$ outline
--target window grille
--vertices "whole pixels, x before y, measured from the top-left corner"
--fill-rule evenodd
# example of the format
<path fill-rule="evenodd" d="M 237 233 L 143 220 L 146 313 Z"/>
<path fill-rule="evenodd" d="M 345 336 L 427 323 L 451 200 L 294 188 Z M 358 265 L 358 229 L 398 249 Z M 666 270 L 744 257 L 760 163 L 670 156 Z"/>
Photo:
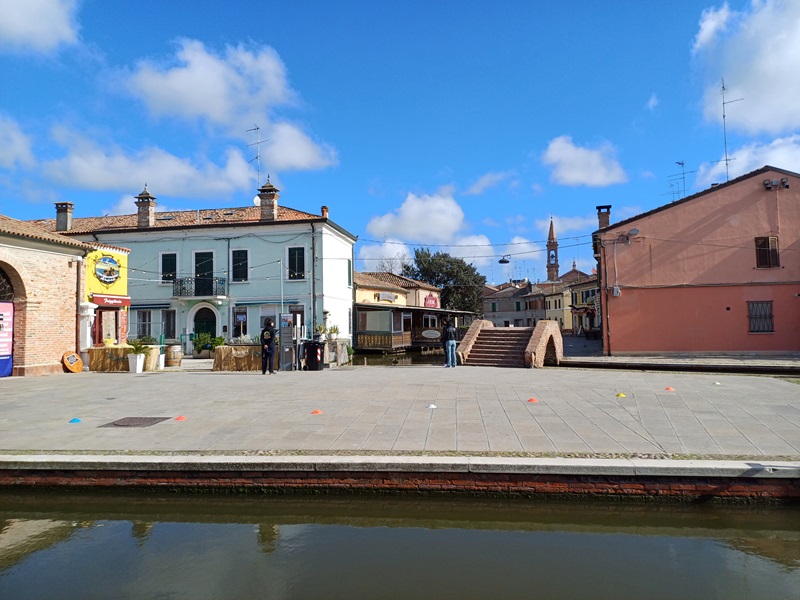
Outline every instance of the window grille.
<path fill-rule="evenodd" d="M 759 333 L 774 332 L 774 328 L 772 308 L 773 301 L 748 301 L 749 333 Z"/>

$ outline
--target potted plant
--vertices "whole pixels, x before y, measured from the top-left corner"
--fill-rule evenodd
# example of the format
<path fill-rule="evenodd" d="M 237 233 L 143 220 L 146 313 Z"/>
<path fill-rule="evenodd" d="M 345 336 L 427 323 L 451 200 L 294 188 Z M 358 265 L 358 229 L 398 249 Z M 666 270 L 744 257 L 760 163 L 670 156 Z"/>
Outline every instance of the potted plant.
<path fill-rule="evenodd" d="M 324 324 L 320 324 L 316 326 L 315 331 L 316 332 L 315 337 L 320 341 L 324 341 L 327 330 Z"/>
<path fill-rule="evenodd" d="M 212 337 L 210 333 L 203 332 L 194 335 L 193 341 L 193 358 L 210 358 L 211 343 Z"/>
<path fill-rule="evenodd" d="M 334 341 L 336 340 L 338 336 L 339 330 L 338 326 L 334 325 L 333 325 L 328 328 L 327 333 L 328 333 L 328 337 L 330 340 Z"/>
<path fill-rule="evenodd" d="M 143 371 L 146 348 L 140 339 L 130 339 L 128 342 L 128 353 L 129 371 L 133 373 L 142 373 Z"/>

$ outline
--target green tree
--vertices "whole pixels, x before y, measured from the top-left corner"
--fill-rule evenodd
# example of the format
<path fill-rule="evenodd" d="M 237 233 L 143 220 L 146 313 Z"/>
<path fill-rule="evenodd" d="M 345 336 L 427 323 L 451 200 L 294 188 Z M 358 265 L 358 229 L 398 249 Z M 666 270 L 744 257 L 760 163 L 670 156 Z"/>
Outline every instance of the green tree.
<path fill-rule="evenodd" d="M 414 261 L 403 265 L 402 275 L 437 286 L 442 290 L 441 295 L 442 307 L 447 309 L 468 311 L 480 314 L 482 310 L 482 299 L 484 286 L 486 281 L 485 277 L 479 274 L 473 265 L 467 263 L 462 259 L 441 252 L 431 253 L 430 249 L 420 249 L 414 250 Z"/>

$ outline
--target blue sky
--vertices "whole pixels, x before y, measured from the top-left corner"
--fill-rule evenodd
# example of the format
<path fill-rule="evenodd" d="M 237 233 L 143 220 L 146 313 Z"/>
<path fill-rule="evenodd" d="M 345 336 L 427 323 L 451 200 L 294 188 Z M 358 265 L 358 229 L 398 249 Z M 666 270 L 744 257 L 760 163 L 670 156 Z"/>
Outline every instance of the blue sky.
<path fill-rule="evenodd" d="M 562 273 L 575 262 L 588 273 L 592 266 L 590 235 L 597 226 L 595 205 L 612 204 L 612 223 L 661 205 L 768 164 L 800 172 L 800 2 L 790 0 L 645 2 L 539 1 L 276 2 L 249 0 L 206 1 L 0 0 L 0 213 L 22 220 L 55 217 L 54 202 L 73 201 L 76 217 L 136 212 L 132 199 L 147 184 L 163 211 L 250 205 L 259 184 L 255 142 L 260 138 L 260 169 L 281 191 L 281 204 L 318 214 L 322 205 L 329 206 L 331 219 L 358 236 L 356 269 L 374 270 L 381 259 L 392 259 L 421 246 L 463 257 L 494 283 L 516 278 L 546 279 L 544 246 L 551 217 L 555 222 Z M 726 84 L 727 174 L 722 121 L 722 80 Z M 507 267 L 496 261 L 508 253 Z"/>

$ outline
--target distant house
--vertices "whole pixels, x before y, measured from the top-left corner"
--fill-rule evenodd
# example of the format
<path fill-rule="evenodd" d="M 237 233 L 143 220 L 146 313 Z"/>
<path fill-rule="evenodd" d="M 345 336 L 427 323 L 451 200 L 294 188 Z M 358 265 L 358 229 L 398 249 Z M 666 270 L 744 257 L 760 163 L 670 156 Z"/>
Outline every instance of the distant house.
<path fill-rule="evenodd" d="M 444 318 L 452 319 L 458 327 L 469 325 L 476 316 L 470 312 L 450 310 L 441 306 L 441 292 L 435 285 L 387 272 L 355 273 L 355 309 L 354 348 L 360 350 L 398 351 L 410 348 L 422 348 L 441 345 L 441 336 Z"/>
<path fill-rule="evenodd" d="M 293 314 L 309 334 L 319 325 L 340 327 L 340 337 L 351 337 L 353 294 L 353 248 L 356 237 L 329 219 L 327 206 L 317 215 L 278 205 L 279 191 L 268 181 L 258 191 L 258 205 L 245 207 L 156 212 L 156 198 L 145 188 L 136 198 L 136 214 L 72 219 L 73 203 L 58 203 L 57 218 L 34 222 L 61 238 L 112 244 L 131 249 L 127 265 L 130 301 L 128 325 L 131 337 L 151 336 L 166 339 L 179 339 L 190 352 L 190 335 L 205 332 L 222 337 L 257 336 L 268 316 L 278 322 L 279 313 Z"/>
<path fill-rule="evenodd" d="M 483 299 L 484 318 L 499 327 L 534 327 L 537 321 L 546 318 L 546 313 L 544 293 L 539 284 L 533 284 L 527 280 L 509 282 L 496 286 L 486 286 Z"/>
<path fill-rule="evenodd" d="M 610 225 L 610 205 L 598 206 L 600 228 L 592 236 L 598 265 L 604 353 L 690 353 L 800 352 L 800 174 L 769 166 L 765 167 L 683 199 L 620 222 Z"/>

